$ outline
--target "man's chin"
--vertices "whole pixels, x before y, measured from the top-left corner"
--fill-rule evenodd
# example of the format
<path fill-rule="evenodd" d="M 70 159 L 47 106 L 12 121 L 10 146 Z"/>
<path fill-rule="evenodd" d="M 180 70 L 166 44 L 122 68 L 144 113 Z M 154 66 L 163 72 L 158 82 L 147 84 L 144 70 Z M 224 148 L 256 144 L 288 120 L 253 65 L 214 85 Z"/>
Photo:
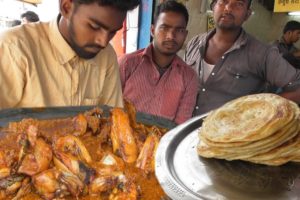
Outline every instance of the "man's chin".
<path fill-rule="evenodd" d="M 166 49 L 160 52 L 164 54 L 164 55 L 171 56 L 177 53 L 178 50 L 174 49 L 170 50 L 172 49 Z"/>
<path fill-rule="evenodd" d="M 91 59 L 95 57 L 100 51 L 99 51 L 95 53 L 87 52 L 83 52 L 77 53 L 80 58 L 87 59 Z"/>

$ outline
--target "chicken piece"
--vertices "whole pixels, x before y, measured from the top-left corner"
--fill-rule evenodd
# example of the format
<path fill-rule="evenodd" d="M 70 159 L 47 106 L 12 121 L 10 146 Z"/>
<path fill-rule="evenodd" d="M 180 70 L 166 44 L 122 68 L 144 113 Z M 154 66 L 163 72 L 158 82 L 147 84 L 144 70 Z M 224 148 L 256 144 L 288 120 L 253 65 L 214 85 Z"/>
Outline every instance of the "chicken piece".
<path fill-rule="evenodd" d="M 31 192 L 31 185 L 30 178 L 28 177 L 26 177 L 22 182 L 21 186 L 17 193 L 12 200 L 18 200 L 25 196 L 26 195 Z"/>
<path fill-rule="evenodd" d="M 128 114 L 129 119 L 131 127 L 134 129 L 139 128 L 139 124 L 136 121 L 136 110 L 134 106 L 129 100 L 125 99 L 124 100 L 124 107 Z"/>
<path fill-rule="evenodd" d="M 138 192 L 136 184 L 132 181 L 127 179 L 125 176 L 121 176 L 120 178 L 119 176 L 119 182 L 117 187 L 113 189 L 113 190 L 109 197 L 109 200 L 136 200 L 138 197 Z"/>
<path fill-rule="evenodd" d="M 6 195 L 5 191 L 0 189 L 0 200 L 4 200 L 7 199 L 7 195 Z"/>
<path fill-rule="evenodd" d="M 66 135 L 68 136 L 64 136 L 57 139 L 54 144 L 54 151 L 64 152 L 66 153 L 70 153 L 78 158 L 82 161 L 87 163 L 91 163 L 92 161 L 92 159 L 88 151 L 80 139 L 72 135 Z"/>
<path fill-rule="evenodd" d="M 23 181 L 25 177 L 22 175 L 12 175 L 10 176 L 0 180 L 0 189 L 2 196 L 6 197 L 5 196 L 14 194 L 21 188 L 22 184 Z"/>
<path fill-rule="evenodd" d="M 121 157 L 125 162 L 129 163 L 133 163 L 137 160 L 138 149 L 133 135 L 133 131 L 130 125 L 128 115 L 120 108 L 115 108 L 111 111 L 112 115 L 111 137 L 113 148 L 113 152 L 121 156 Z"/>
<path fill-rule="evenodd" d="M 35 146 L 33 148 L 33 153 L 26 154 L 24 157 L 18 170 L 18 173 L 22 173 L 31 176 L 36 174 L 47 169 L 48 169 L 49 166 L 52 159 L 52 151 L 51 146 L 46 143 L 43 139 L 39 138 L 36 142 Z"/>
<path fill-rule="evenodd" d="M 19 122 L 13 122 L 9 123 L 9 130 L 19 133 L 27 132 L 29 126 L 34 126 L 38 127 L 40 137 L 46 138 L 46 140 L 52 142 L 52 140 L 58 137 L 66 135 L 66 134 L 81 135 L 85 134 L 87 130 L 88 126 L 88 122 L 86 118 L 83 114 L 80 114 L 74 117 L 73 117 L 58 119 L 37 120 L 28 118 L 23 120 Z"/>
<path fill-rule="evenodd" d="M 73 121 L 74 130 L 73 133 L 75 136 L 79 136 L 84 134 L 85 132 L 86 134 L 87 127 L 88 125 L 86 117 L 82 114 L 79 114 L 75 117 L 74 117 L 72 121 Z"/>
<path fill-rule="evenodd" d="M 99 133 L 103 117 L 102 118 L 103 110 L 97 107 L 89 111 L 86 111 L 84 114 L 87 120 L 88 126 L 91 130 L 93 134 L 97 134 Z"/>
<path fill-rule="evenodd" d="M 32 182 L 36 190 L 43 198 L 47 199 L 62 198 L 69 195 L 76 197 L 83 193 L 85 186 L 79 179 L 78 177 L 71 173 L 64 171 L 57 170 L 56 168 L 52 168 L 44 171 L 32 177 Z"/>
<path fill-rule="evenodd" d="M 47 169 L 48 169 L 49 165 L 52 160 L 52 150 L 50 145 L 45 142 L 42 138 L 38 138 L 37 129 L 35 126 L 29 126 L 27 132 L 27 138 L 23 138 L 19 141 L 22 146 L 20 153 L 20 165 L 18 169 L 18 173 L 22 173 L 31 176 L 36 174 Z"/>
<path fill-rule="evenodd" d="M 120 158 L 109 152 L 108 152 L 102 157 L 101 161 L 94 164 L 93 167 L 96 171 L 96 177 L 91 183 L 89 187 L 89 193 L 92 194 L 97 194 L 111 190 L 113 190 L 119 183 L 120 177 L 121 179 L 124 175 L 122 171 L 123 171 L 125 167 L 125 165 L 124 161 Z"/>
<path fill-rule="evenodd" d="M 76 176 L 72 173 L 71 173 L 65 171 L 61 171 L 59 178 L 58 178 L 61 183 L 65 185 L 68 190 L 71 194 L 72 196 L 76 197 L 77 200 L 82 193 L 83 195 L 87 193 L 87 188 L 85 184 Z"/>
<path fill-rule="evenodd" d="M 154 172 L 155 166 L 155 156 L 156 150 L 158 146 L 159 142 L 159 137 L 155 134 L 150 134 L 147 138 L 140 153 L 136 162 L 136 167 L 142 169 L 147 173 L 152 172 Z"/>
<path fill-rule="evenodd" d="M 0 179 L 7 177 L 10 175 L 11 169 L 8 164 L 6 160 L 5 153 L 2 151 L 0 151 Z"/>
<path fill-rule="evenodd" d="M 118 177 L 123 174 L 122 173 L 118 173 L 114 172 L 115 173 L 104 175 L 100 175 L 95 178 L 91 183 L 89 186 L 89 193 L 92 194 L 100 194 L 101 192 L 105 192 L 111 190 L 117 186 L 118 182 Z"/>
<path fill-rule="evenodd" d="M 38 194 L 40 194 L 43 198 L 47 199 L 51 199 L 55 198 L 57 194 L 60 189 L 60 185 L 58 181 L 59 172 L 55 169 L 52 168 L 44 171 L 32 177 L 32 182 Z"/>
<path fill-rule="evenodd" d="M 93 169 L 76 157 L 70 154 L 65 153 L 61 152 L 55 152 L 55 155 L 53 159 L 55 165 L 60 171 L 73 174 L 77 176 L 84 184 L 88 184 L 94 179 L 95 171 L 94 169 Z"/>

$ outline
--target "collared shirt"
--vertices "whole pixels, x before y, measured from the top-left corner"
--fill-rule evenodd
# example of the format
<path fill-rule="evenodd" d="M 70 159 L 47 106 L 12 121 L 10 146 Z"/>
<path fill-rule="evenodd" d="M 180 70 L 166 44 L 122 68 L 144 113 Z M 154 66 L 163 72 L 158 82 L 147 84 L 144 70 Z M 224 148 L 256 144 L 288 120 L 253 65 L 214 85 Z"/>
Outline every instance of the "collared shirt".
<path fill-rule="evenodd" d="M 286 44 L 286 43 L 283 37 L 279 40 L 277 40 L 272 44 L 278 47 L 276 48 L 278 48 L 280 53 L 283 54 L 292 53 L 298 50 L 293 44 Z"/>
<path fill-rule="evenodd" d="M 194 115 L 198 115 L 209 111 L 218 107 L 231 100 L 244 95 L 262 92 L 265 88 L 267 83 L 273 86 L 279 87 L 286 91 L 292 90 L 300 86 L 300 71 L 291 66 L 279 53 L 277 48 L 273 46 L 263 44 L 242 30 L 241 34 L 232 47 L 226 52 L 224 54 L 216 64 L 206 82 L 199 80 L 199 89 L 196 106 L 194 111 Z M 201 77 L 201 61 L 204 57 L 208 40 L 216 32 L 213 29 L 211 32 L 196 36 L 189 42 L 183 59 L 196 71 L 199 77 Z"/>
<path fill-rule="evenodd" d="M 177 56 L 175 56 L 171 64 L 165 72 L 161 76 L 155 64 L 152 60 L 152 44 L 146 48 L 124 56 L 119 59 L 122 87 L 124 98 L 127 99 L 133 103 L 138 111 L 164 117 L 174 121 L 177 123 L 181 123 L 190 118 L 195 105 L 196 101 L 198 79 L 196 73 Z"/>
<path fill-rule="evenodd" d="M 286 43 L 283 37 L 279 40 L 275 40 L 277 41 L 273 42 L 273 45 L 277 47 L 280 53 L 283 57 L 284 58 L 292 65 L 297 68 L 300 69 L 300 57 L 297 57 L 292 54 L 297 51 L 299 50 L 292 44 L 286 44 Z"/>
<path fill-rule="evenodd" d="M 57 20 L 46 23 L 33 23 L 20 26 L 11 29 L 5 32 L 0 35 L 0 91 L 1 95 L 0 102 L 0 109 L 18 107 L 38 107 L 61 106 L 95 105 L 106 104 L 112 106 L 123 106 L 122 93 L 116 54 L 110 44 L 104 49 L 100 51 L 96 57 L 88 60 L 79 58 L 64 39 L 58 29 Z"/>

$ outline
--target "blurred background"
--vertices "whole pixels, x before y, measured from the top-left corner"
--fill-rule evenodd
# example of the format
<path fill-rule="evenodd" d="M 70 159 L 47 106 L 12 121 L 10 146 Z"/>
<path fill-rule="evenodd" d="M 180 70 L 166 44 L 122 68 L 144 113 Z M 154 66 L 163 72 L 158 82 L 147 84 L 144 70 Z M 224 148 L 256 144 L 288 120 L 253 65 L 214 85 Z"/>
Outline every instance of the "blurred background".
<path fill-rule="evenodd" d="M 252 15 L 244 25 L 245 30 L 263 42 L 268 43 L 280 38 L 284 26 L 287 21 L 292 20 L 300 21 L 300 4 L 300 0 L 252 0 Z M 128 14 L 126 21 L 122 30 L 119 31 L 116 36 L 111 42 L 116 50 L 118 55 L 135 51 L 135 50 L 146 47 L 151 40 L 150 29 L 153 13 L 157 4 L 165 0 L 142 0 L 142 4 L 136 9 Z M 21 20 L 20 15 L 27 11 L 33 11 L 38 14 L 40 21 L 47 21 L 51 20 L 57 16 L 59 11 L 58 6 L 59 0 L 0 0 L 0 32 L 12 26 L 13 20 Z M 177 0 L 184 4 L 189 11 L 190 19 L 188 26 L 189 33 L 187 38 L 185 44 L 194 36 L 204 32 L 213 27 L 212 13 L 209 7 L 211 0 Z M 296 15 L 291 15 L 290 11 L 299 11 Z M 300 49 L 300 41 L 295 45 Z M 178 53 L 181 57 L 183 54 L 183 50 Z"/>

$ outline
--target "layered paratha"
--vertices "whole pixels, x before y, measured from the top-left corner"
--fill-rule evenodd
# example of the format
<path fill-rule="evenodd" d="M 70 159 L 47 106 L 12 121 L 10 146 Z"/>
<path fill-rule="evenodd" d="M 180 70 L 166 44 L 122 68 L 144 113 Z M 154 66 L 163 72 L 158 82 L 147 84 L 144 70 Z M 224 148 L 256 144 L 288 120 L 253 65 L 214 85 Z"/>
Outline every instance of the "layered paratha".
<path fill-rule="evenodd" d="M 300 138 L 299 134 L 300 130 L 299 115 L 300 112 L 297 104 L 280 96 L 273 94 L 263 93 L 265 94 L 258 94 L 241 97 L 227 103 L 215 111 L 212 111 L 204 121 L 199 132 L 200 141 L 198 145 L 198 152 L 200 156 L 211 158 L 211 157 L 229 160 L 235 160 L 240 159 L 263 164 L 278 165 L 294 160 L 299 160 L 300 156 L 300 151 L 296 150 L 300 143 Z"/>

